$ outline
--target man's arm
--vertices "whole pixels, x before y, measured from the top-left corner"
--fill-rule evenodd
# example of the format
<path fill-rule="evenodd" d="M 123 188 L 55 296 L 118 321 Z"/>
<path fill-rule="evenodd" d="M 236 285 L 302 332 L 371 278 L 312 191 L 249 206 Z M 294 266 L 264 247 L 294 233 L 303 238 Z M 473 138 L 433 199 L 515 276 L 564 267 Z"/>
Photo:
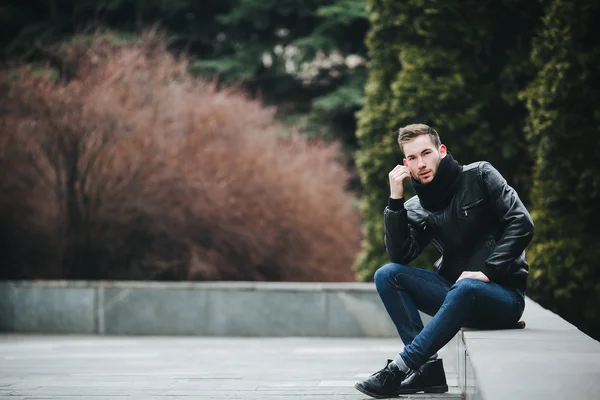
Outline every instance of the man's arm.
<path fill-rule="evenodd" d="M 398 199 L 388 198 L 388 205 L 384 211 L 385 243 L 388 257 L 391 262 L 406 265 L 413 261 L 423 250 L 430 241 L 430 236 L 424 232 L 420 232 L 417 227 L 410 223 L 407 211 L 404 207 L 404 201 L 402 198 Z"/>
<path fill-rule="evenodd" d="M 501 220 L 502 234 L 495 247 L 482 268 L 482 272 L 492 281 L 501 280 L 507 272 L 512 263 L 519 257 L 532 240 L 534 229 L 532 218 L 514 189 L 510 187 L 502 176 L 491 164 L 485 162 L 480 165 L 480 171 L 490 199 L 491 204 L 496 210 Z"/>

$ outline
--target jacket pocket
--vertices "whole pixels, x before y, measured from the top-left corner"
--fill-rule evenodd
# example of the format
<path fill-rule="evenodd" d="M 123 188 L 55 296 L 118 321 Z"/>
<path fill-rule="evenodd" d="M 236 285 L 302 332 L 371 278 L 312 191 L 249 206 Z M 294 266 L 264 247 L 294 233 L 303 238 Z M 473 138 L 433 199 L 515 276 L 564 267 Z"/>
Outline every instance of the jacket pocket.
<path fill-rule="evenodd" d="M 479 199 L 469 204 L 462 206 L 461 205 L 460 211 L 461 209 L 460 216 L 463 218 L 468 217 L 470 213 L 471 213 L 478 209 L 480 205 L 482 205 L 484 201 L 484 199 Z"/>

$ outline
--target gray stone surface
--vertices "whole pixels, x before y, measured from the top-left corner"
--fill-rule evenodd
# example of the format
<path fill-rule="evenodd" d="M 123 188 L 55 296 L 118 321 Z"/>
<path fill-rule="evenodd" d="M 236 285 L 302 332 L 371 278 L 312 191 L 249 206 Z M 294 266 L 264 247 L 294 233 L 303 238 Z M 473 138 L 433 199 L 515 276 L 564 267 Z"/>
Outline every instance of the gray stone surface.
<path fill-rule="evenodd" d="M 291 397 L 294 393 L 309 398 L 357 398 L 347 376 L 358 378 L 358 373 L 348 368 L 368 363 L 370 372 L 380 368 L 370 357 L 376 355 L 378 365 L 387 357 L 393 358 L 388 344 L 400 341 L 385 339 L 239 339 L 156 337 L 62 337 L 6 336 L 0 344 L 0 397 L 16 395 L 10 398 L 86 398 L 167 398 L 186 396 L 210 398 L 233 389 L 233 398 Z M 0 286 L 0 329 L 5 331 L 163 335 L 264 336 L 397 336 L 371 284 L 324 284 L 229 282 L 196 283 L 84 282 L 2 282 Z M 463 342 L 446 346 L 453 358 L 450 384 L 464 388 L 468 399 L 483 400 L 518 399 L 600 399 L 600 343 L 583 334 L 569 323 L 527 298 L 526 330 L 462 331 Z M 338 370 L 315 366 L 325 363 L 342 363 Z M 78 388 L 72 395 L 66 394 L 73 385 Z M 290 361 L 278 365 L 274 357 Z M 279 378 L 289 386 L 275 384 Z M 191 371 L 193 378 L 186 377 L 185 371 Z M 104 389 L 95 392 L 96 383 Z M 246 376 L 243 368 L 252 370 Z M 93 382 L 99 376 L 110 376 Z"/>
<path fill-rule="evenodd" d="M 18 332 L 38 332 L 42 330 L 48 333 L 95 333 L 95 291 L 90 288 L 75 288 L 64 290 L 60 288 L 39 286 L 33 287 L 23 287 L 4 282 L 0 289 L 3 305 L 0 311 L 0 329 Z"/>
<path fill-rule="evenodd" d="M 219 336 L 327 336 L 326 298 L 324 292 L 288 291 L 275 293 L 268 291 L 208 291 L 207 295 L 208 299 L 208 330 L 207 334 Z"/>
<path fill-rule="evenodd" d="M 344 290 L 332 291 L 327 293 L 327 319 L 328 327 L 326 336 L 339 337 L 398 337 L 398 334 L 381 301 L 376 292 Z M 431 316 L 420 312 L 421 319 L 425 325 L 431 320 Z"/>
<path fill-rule="evenodd" d="M 397 333 L 383 308 L 372 283 L 306 283 L 284 282 L 147 282 L 125 281 L 16 281 L 0 283 L 0 331 L 9 332 L 56 333 L 83 333 L 161 335 L 257 336 L 378 337 L 396 337 Z"/>
<path fill-rule="evenodd" d="M 482 400 L 481 396 L 481 392 L 478 388 L 477 375 L 473 367 L 472 361 L 469 353 L 465 352 L 465 365 L 464 363 L 465 385 L 464 390 L 460 390 L 464 393 L 467 400 Z M 501 380 L 500 376 L 496 378 Z"/>
<path fill-rule="evenodd" d="M 376 294 L 367 292 L 341 291 L 327 293 L 327 314 L 328 334 L 325 336 L 370 337 L 392 337 L 397 336 L 397 332 L 380 300 Z"/>
<path fill-rule="evenodd" d="M 11 332 L 54 333 L 90 333 L 156 335 L 262 336 L 375 337 L 397 337 L 397 333 L 385 311 L 372 283 L 304 283 L 282 282 L 174 282 L 18 281 L 0 283 L 0 331 Z M 66 322 L 61 310 L 70 310 Z M 431 318 L 422 314 L 425 324 Z"/>
<path fill-rule="evenodd" d="M 472 397 L 467 390 L 468 399 L 500 400 L 507 399 L 523 399 L 540 400 L 569 398 L 581 400 L 598 400 L 600 396 L 600 343 L 592 339 L 564 320 L 527 298 L 525 312 L 523 318 L 528 326 L 522 330 L 480 331 L 463 331 L 464 339 L 468 355 L 473 369 L 467 369 L 467 378 L 476 381 L 476 387 Z"/>
<path fill-rule="evenodd" d="M 354 389 L 354 384 L 380 369 L 388 358 L 393 358 L 402 346 L 398 339 L 304 338 L 235 338 L 92 336 L 58 336 L 0 335 L 0 398 L 5 399 L 169 399 L 246 399 L 250 400 L 269 399 L 289 400 L 296 399 L 341 399 L 356 400 L 369 398 Z M 459 399 L 456 375 L 456 341 L 454 340 L 439 353 L 443 357 L 451 392 L 446 394 L 404 396 L 411 399 Z"/>
<path fill-rule="evenodd" d="M 0 331 L 12 331 L 14 323 L 14 310 L 12 298 L 13 298 L 12 292 L 13 292 L 11 285 L 7 282 L 0 282 Z"/>
<path fill-rule="evenodd" d="M 100 315 L 100 324 L 103 329 L 99 333 L 116 334 L 165 335 L 202 335 L 207 333 L 207 297 L 205 291 L 178 289 L 171 289 L 151 288 L 113 288 L 99 289 L 101 306 L 98 311 Z"/>
<path fill-rule="evenodd" d="M 466 360 L 466 351 L 462 335 L 459 335 L 457 339 L 457 370 L 458 386 L 461 392 L 466 394 L 466 368 L 465 364 Z"/>

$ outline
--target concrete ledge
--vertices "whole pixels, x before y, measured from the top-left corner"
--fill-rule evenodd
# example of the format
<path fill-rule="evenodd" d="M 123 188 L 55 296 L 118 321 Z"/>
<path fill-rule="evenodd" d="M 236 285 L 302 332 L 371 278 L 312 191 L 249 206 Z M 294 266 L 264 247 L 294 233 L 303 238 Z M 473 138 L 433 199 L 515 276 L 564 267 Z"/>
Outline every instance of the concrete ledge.
<path fill-rule="evenodd" d="M 370 337 L 397 337 L 396 331 L 380 301 L 373 284 L 365 283 L 182 282 L 116 281 L 0 281 L 0 331 L 16 333 L 30 332 L 45 333 L 81 333 L 134 335 L 265 336 Z"/>
<path fill-rule="evenodd" d="M 96 303 L 95 290 L 83 287 L 77 287 L 66 290 L 62 288 L 41 285 L 34 288 L 25 286 L 0 283 L 0 330 L 7 332 L 38 332 L 42 331 L 48 333 L 96 333 L 95 309 Z"/>
<path fill-rule="evenodd" d="M 466 394 L 466 399 L 487 400 L 533 400 L 562 399 L 600 399 L 600 343 L 581 332 L 575 326 L 526 297 L 526 307 L 522 319 L 526 321 L 527 327 L 522 330 L 505 330 L 483 331 L 464 329 L 461 333 L 462 338 L 459 342 L 459 382 L 462 392 Z"/>
<path fill-rule="evenodd" d="M 373 284 L 226 282 L 132 282 L 0 281 L 0 331 L 15 333 L 78 333 L 124 335 L 276 336 L 367 337 L 399 337 L 380 301 Z M 458 379 L 461 390 L 469 400 L 540 399 L 600 399 L 600 343 L 592 339 L 567 322 L 527 297 L 524 317 L 527 329 L 484 331 L 464 329 L 459 334 L 459 340 L 451 342 L 458 353 Z M 425 324 L 431 319 L 422 314 Z"/>

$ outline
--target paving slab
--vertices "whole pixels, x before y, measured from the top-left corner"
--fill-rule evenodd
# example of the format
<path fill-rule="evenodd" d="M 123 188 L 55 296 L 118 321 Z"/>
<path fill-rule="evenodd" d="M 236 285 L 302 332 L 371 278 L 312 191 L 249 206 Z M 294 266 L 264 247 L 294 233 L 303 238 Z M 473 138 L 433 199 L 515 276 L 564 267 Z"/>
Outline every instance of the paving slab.
<path fill-rule="evenodd" d="M 142 336 L 50 335 L 0 335 L 0 399 L 91 399 L 98 400 L 169 399 L 173 400 L 206 399 L 282 399 L 357 400 L 370 398 L 354 389 L 354 384 L 380 369 L 388 358 L 394 358 L 402 348 L 400 339 L 346 338 L 247 338 Z M 458 341 L 455 337 L 440 353 L 446 369 L 450 392 L 445 394 L 424 394 L 404 396 L 413 399 L 460 399 L 457 372 Z"/>

